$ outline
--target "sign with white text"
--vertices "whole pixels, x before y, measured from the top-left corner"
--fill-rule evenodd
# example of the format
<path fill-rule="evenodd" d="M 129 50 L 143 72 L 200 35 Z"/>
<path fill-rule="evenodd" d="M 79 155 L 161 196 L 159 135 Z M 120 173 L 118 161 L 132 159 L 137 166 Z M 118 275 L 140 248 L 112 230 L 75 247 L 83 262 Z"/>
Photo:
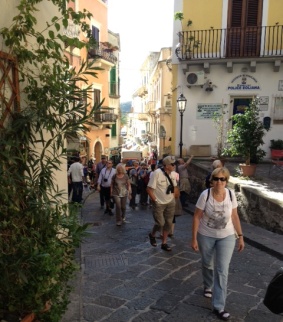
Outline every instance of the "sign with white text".
<path fill-rule="evenodd" d="M 221 114 L 222 103 L 208 104 L 203 104 L 201 103 L 197 105 L 197 109 L 196 118 L 199 119 L 212 119 L 214 115 L 215 116 L 220 116 Z"/>

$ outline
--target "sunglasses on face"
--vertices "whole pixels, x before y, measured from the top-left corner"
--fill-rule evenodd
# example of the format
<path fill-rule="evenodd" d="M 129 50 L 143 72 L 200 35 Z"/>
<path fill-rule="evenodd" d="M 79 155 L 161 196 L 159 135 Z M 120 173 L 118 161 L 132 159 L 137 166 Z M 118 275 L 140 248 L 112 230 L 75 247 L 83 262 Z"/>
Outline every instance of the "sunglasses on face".
<path fill-rule="evenodd" d="M 215 181 L 219 181 L 223 182 L 227 180 L 226 179 L 225 177 L 213 177 L 213 179 L 211 180 Z"/>

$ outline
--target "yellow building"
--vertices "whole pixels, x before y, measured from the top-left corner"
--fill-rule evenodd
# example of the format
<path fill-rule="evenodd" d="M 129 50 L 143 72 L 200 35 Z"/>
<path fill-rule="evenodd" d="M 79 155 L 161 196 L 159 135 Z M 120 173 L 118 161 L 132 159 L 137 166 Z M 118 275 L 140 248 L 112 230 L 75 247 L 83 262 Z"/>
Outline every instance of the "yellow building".
<path fill-rule="evenodd" d="M 179 14 L 174 22 L 173 41 L 174 52 L 172 56 L 173 72 L 173 103 L 182 93 L 187 100 L 186 110 L 183 114 L 184 125 L 181 139 L 180 135 L 180 117 L 178 110 L 174 109 L 173 121 L 174 153 L 178 154 L 178 144 L 182 138 L 186 154 L 192 154 L 202 156 L 217 155 L 217 132 L 212 122 L 213 113 L 226 110 L 223 120 L 224 124 L 233 115 L 242 111 L 255 96 L 259 98 L 260 117 L 266 126 L 270 126 L 270 130 L 264 138 L 265 142 L 263 148 L 267 153 L 267 158 L 270 157 L 269 147 L 271 139 L 282 138 L 283 110 L 283 81 L 282 70 L 283 48 L 283 2 L 276 0 L 237 1 L 233 0 L 174 0 L 174 12 Z M 228 127 L 223 135 L 224 140 Z"/>

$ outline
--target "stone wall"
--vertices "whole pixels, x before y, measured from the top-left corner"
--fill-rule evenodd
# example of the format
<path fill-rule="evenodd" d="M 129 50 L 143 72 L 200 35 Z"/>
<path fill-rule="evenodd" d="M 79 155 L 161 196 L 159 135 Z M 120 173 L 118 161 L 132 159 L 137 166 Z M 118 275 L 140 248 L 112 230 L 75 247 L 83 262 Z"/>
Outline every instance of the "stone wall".
<path fill-rule="evenodd" d="M 269 198 L 262 193 L 260 189 L 256 189 L 244 183 L 242 184 L 233 182 L 233 177 L 231 177 L 228 187 L 234 190 L 238 201 L 238 212 L 242 221 L 255 225 L 279 234 L 283 234 L 283 209 L 281 204 L 277 200 Z M 205 179 L 209 171 L 209 169 L 200 164 L 195 163 L 191 163 L 188 169 L 192 189 L 189 198 L 189 202 L 195 204 L 200 194 L 205 188 Z"/>

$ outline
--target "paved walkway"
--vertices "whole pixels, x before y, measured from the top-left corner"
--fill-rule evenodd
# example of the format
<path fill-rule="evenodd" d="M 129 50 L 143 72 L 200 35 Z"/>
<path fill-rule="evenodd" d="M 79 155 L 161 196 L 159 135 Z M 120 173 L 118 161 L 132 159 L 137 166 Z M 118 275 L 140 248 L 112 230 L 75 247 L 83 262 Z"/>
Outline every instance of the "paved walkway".
<path fill-rule="evenodd" d="M 125 224 L 121 227 L 116 227 L 114 216 L 104 215 L 99 205 L 98 192 L 87 195 L 81 213 L 82 222 L 90 224 L 87 237 L 78 252 L 78 259 L 82 268 L 74 282 L 75 289 L 71 297 L 69 308 L 61 322 L 98 322 L 103 321 L 116 322 L 154 322 L 158 321 L 179 322 L 219 321 L 212 312 L 210 300 L 202 297 L 202 283 L 200 255 L 191 250 L 190 244 L 193 205 L 186 209 L 183 215 L 178 217 L 173 238 L 168 243 L 173 247 L 172 252 L 165 252 L 160 249 L 160 239 L 157 247 L 152 247 L 149 242 L 148 234 L 153 224 L 151 210 L 146 207 L 142 208 L 138 207 L 135 211 L 128 208 L 126 213 L 127 219 Z M 246 249 L 241 253 L 235 251 L 230 268 L 227 303 L 226 308 L 232 316 L 230 321 L 269 322 L 283 321 L 283 317 L 271 313 L 262 303 L 267 285 L 275 273 L 283 264 L 283 236 L 275 234 L 248 224 L 242 223 L 246 241 Z"/>

